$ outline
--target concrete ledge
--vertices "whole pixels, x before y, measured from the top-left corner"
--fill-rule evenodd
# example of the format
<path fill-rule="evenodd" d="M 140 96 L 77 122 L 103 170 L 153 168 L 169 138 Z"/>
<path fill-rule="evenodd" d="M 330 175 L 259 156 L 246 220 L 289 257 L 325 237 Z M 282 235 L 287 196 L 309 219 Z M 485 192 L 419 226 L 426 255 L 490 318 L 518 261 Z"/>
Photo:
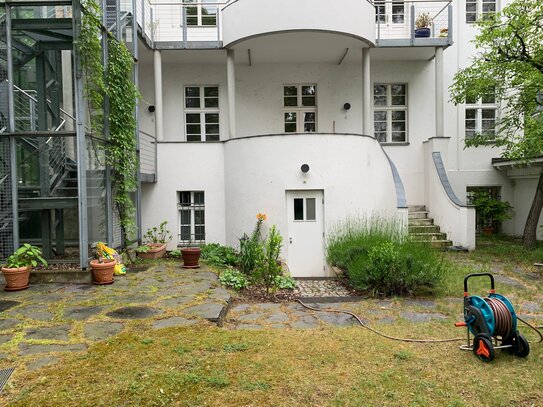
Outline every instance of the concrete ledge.
<path fill-rule="evenodd" d="M 65 271 L 32 271 L 30 274 L 30 284 L 50 283 L 73 284 L 91 284 L 91 271 L 73 270 L 67 270 Z"/>

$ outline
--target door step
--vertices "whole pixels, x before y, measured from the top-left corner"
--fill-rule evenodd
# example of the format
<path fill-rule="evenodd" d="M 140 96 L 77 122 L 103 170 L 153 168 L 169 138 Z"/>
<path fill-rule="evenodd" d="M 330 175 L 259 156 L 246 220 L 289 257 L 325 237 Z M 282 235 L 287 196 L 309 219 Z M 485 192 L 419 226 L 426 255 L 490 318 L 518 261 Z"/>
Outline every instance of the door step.
<path fill-rule="evenodd" d="M 414 241 L 428 243 L 432 247 L 438 249 L 446 249 L 452 246 L 452 241 L 448 240 L 446 233 L 442 233 L 439 226 L 434 224 L 434 220 L 428 217 L 428 212 L 424 205 L 413 205 L 408 207 L 408 229 L 410 237 Z"/>

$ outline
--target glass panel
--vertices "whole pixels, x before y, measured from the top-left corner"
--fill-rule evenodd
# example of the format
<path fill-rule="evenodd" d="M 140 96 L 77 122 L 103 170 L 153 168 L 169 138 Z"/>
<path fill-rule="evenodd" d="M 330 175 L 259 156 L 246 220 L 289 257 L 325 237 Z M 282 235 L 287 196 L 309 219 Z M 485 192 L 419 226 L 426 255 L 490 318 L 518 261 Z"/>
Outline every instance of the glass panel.
<path fill-rule="evenodd" d="M 394 106 L 405 106 L 406 104 L 406 100 L 405 96 L 392 96 L 392 101 L 391 105 Z"/>
<path fill-rule="evenodd" d="M 208 5 L 206 6 L 201 6 L 202 20 L 202 25 L 205 26 L 216 26 L 216 20 L 217 8 L 214 6 Z"/>
<path fill-rule="evenodd" d="M 494 119 L 496 115 L 496 110 L 494 109 L 482 109 L 482 118 L 485 119 Z"/>
<path fill-rule="evenodd" d="M 392 134 L 392 142 L 405 142 L 406 140 L 406 136 L 405 132 L 397 132 L 393 131 Z"/>
<path fill-rule="evenodd" d="M 297 87 L 295 86 L 284 86 L 284 96 L 297 96 Z"/>
<path fill-rule="evenodd" d="M 385 23 L 385 6 L 384 1 L 377 1 L 373 4 L 375 4 L 376 12 L 376 23 Z"/>
<path fill-rule="evenodd" d="M 195 224 L 199 225 L 200 224 L 204 224 L 205 222 L 204 214 L 204 210 L 195 210 L 194 213 Z"/>
<path fill-rule="evenodd" d="M 187 135 L 187 141 L 192 142 L 197 142 L 201 141 L 201 135 L 197 134 L 198 135 Z"/>
<path fill-rule="evenodd" d="M 219 96 L 219 92 L 218 87 L 205 87 L 204 90 L 204 96 L 207 97 L 217 97 Z"/>
<path fill-rule="evenodd" d="M 476 118 L 476 114 L 477 110 L 475 109 L 466 109 L 465 114 L 466 119 L 474 119 Z"/>
<path fill-rule="evenodd" d="M 297 132 L 297 128 L 296 123 L 285 123 L 285 133 L 295 133 Z"/>
<path fill-rule="evenodd" d="M 387 86 L 382 84 L 376 84 L 378 85 L 374 85 L 374 95 L 386 95 L 387 91 Z"/>
<path fill-rule="evenodd" d="M 392 22 L 397 24 L 402 23 L 404 23 L 404 3 L 402 2 L 393 2 L 392 5 Z"/>
<path fill-rule="evenodd" d="M 302 86 L 302 95 L 309 96 L 307 95 L 312 96 L 316 95 L 316 86 L 314 85 L 310 85 L 306 86 Z"/>
<path fill-rule="evenodd" d="M 190 225 L 186 225 L 188 226 L 181 226 L 181 231 L 180 240 L 184 241 L 188 241 L 191 240 L 191 236 L 190 229 L 191 229 Z"/>
<path fill-rule="evenodd" d="M 298 97 L 284 97 L 284 106 L 287 107 L 292 107 L 292 106 L 296 107 L 298 103 L 297 98 Z"/>
<path fill-rule="evenodd" d="M 186 17 L 187 25 L 190 26 L 197 26 L 198 24 L 198 16 L 197 18 L 198 12 L 198 7 L 194 6 L 189 6 L 191 7 L 186 7 L 185 12 L 186 10 Z"/>
<path fill-rule="evenodd" d="M 495 98 L 496 100 L 495 94 L 495 90 L 493 90 L 489 92 L 484 94 L 482 97 L 482 103 L 487 104 L 491 104 L 495 103 Z"/>
<path fill-rule="evenodd" d="M 180 193 L 180 201 L 181 205 L 186 206 L 190 205 L 191 201 L 191 196 L 189 191 L 183 191 L 181 192 Z"/>
<path fill-rule="evenodd" d="M 195 97 L 199 98 L 200 96 L 200 88 L 198 87 L 186 87 L 185 90 L 185 96 L 188 97 Z"/>
<path fill-rule="evenodd" d="M 305 112 L 304 115 L 304 122 L 316 122 L 316 112 Z"/>
<path fill-rule="evenodd" d="M 285 122 L 288 123 L 296 123 L 296 116 L 297 116 L 296 112 L 287 112 L 284 114 Z"/>
<path fill-rule="evenodd" d="M 387 96 L 374 96 L 374 106 L 387 106 Z"/>
<path fill-rule="evenodd" d="M 316 198 L 306 198 L 306 220 L 311 221 L 312 221 L 316 220 Z"/>
<path fill-rule="evenodd" d="M 302 106 L 310 107 L 315 106 L 316 106 L 316 97 L 312 96 L 303 96 L 302 99 Z"/>
<path fill-rule="evenodd" d="M 205 116 L 205 120 L 206 124 L 218 124 L 219 122 L 219 114 L 217 113 L 206 113 Z"/>
<path fill-rule="evenodd" d="M 199 135 L 201 134 L 201 126 L 199 125 L 187 125 L 187 134 L 194 135 L 196 134 Z"/>
<path fill-rule="evenodd" d="M 219 135 L 219 125 L 217 124 L 206 124 L 205 128 L 206 130 L 206 138 L 210 139 L 209 138 L 210 135 Z"/>
<path fill-rule="evenodd" d="M 220 139 L 220 138 L 219 134 L 206 134 L 206 141 L 219 141 Z"/>
<path fill-rule="evenodd" d="M 386 132 L 377 132 L 375 133 L 375 137 L 379 142 L 383 143 L 386 142 Z"/>
<path fill-rule="evenodd" d="M 195 226 L 195 240 L 201 242 L 205 241 L 205 226 Z"/>
<path fill-rule="evenodd" d="M 87 154 L 87 198 L 88 208 L 87 212 L 88 220 L 88 241 L 90 245 L 100 241 L 104 242 L 108 240 L 107 232 L 108 226 L 106 180 L 106 146 L 103 142 L 86 136 Z M 62 218 L 62 214 L 55 212 L 55 218 Z M 77 196 L 77 191 L 73 189 L 73 194 Z"/>
<path fill-rule="evenodd" d="M 374 120 L 377 121 L 386 121 L 387 117 L 387 112 L 385 111 L 375 111 L 374 114 Z"/>
<path fill-rule="evenodd" d="M 189 210 L 181 210 L 180 213 L 180 221 L 182 225 L 190 225 L 191 221 L 191 211 Z"/>
<path fill-rule="evenodd" d="M 405 121 L 406 116 L 406 112 L 404 111 L 392 111 L 392 120 L 401 120 Z"/>
<path fill-rule="evenodd" d="M 194 192 L 194 204 L 197 205 L 203 205 L 204 203 L 204 192 L 202 191 L 196 191 L 198 192 Z"/>
<path fill-rule="evenodd" d="M 185 98 L 185 107 L 188 108 L 200 108 L 200 98 Z"/>
<path fill-rule="evenodd" d="M 404 84 L 392 84 L 391 87 L 391 94 L 394 95 L 405 95 L 406 93 L 406 85 Z"/>
<path fill-rule="evenodd" d="M 302 198 L 294 198 L 294 220 L 304 220 L 304 199 Z"/>
<path fill-rule="evenodd" d="M 191 114 L 186 114 L 186 122 L 192 124 L 199 124 L 200 122 L 201 117 L 199 113 L 189 113 Z"/>
<path fill-rule="evenodd" d="M 405 122 L 397 121 L 393 121 L 392 124 L 392 131 L 401 131 L 405 132 L 406 128 L 406 124 Z"/>
<path fill-rule="evenodd" d="M 308 132 L 306 133 L 312 132 L 316 132 L 316 127 L 315 123 L 304 123 L 304 132 Z"/>

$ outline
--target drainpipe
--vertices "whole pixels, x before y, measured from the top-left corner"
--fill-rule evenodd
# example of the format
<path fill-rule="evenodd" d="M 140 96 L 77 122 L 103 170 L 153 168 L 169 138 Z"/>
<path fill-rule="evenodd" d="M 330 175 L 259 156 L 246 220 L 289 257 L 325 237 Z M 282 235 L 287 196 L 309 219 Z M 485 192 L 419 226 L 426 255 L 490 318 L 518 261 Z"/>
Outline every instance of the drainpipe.
<path fill-rule="evenodd" d="M 155 100 L 155 134 L 157 141 L 163 141 L 163 105 L 162 82 L 162 70 L 161 51 L 157 50 L 154 50 L 154 78 Z"/>
<path fill-rule="evenodd" d="M 362 95 L 363 99 L 362 101 L 363 111 L 363 134 L 368 135 L 372 135 L 373 133 L 371 126 L 372 122 L 371 117 L 371 89 L 370 66 L 371 68 L 370 49 L 368 48 L 362 48 L 362 75 L 363 91 Z"/>
<path fill-rule="evenodd" d="M 235 88 L 236 90 L 235 82 L 236 78 L 235 71 L 235 58 L 234 50 L 228 49 L 227 52 L 227 83 L 228 103 L 229 125 L 229 138 L 232 139 L 236 137 L 236 105 Z"/>
<path fill-rule="evenodd" d="M 436 137 L 444 137 L 444 85 L 443 62 L 443 48 L 439 47 L 436 47 L 435 54 L 435 99 L 436 133 Z"/>

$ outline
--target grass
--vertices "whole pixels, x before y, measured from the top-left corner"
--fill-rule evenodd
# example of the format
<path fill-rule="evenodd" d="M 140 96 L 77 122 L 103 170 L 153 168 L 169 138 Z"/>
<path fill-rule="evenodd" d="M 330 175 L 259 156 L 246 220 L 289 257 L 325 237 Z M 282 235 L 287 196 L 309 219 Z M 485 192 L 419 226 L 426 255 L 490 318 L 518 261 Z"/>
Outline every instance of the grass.
<path fill-rule="evenodd" d="M 543 345 L 535 343 L 533 334 L 524 330 L 530 340 L 531 352 L 527 359 L 519 359 L 499 351 L 491 364 L 480 363 L 471 353 L 460 351 L 457 343 L 435 344 L 414 344 L 385 340 L 359 327 L 345 328 L 322 327 L 309 330 L 231 330 L 206 324 L 152 331 L 134 323 L 124 333 L 107 341 L 92 346 L 87 353 L 65 355 L 61 363 L 32 372 L 18 368 L 0 398 L 0 404 L 21 406 L 342 406 L 543 406 Z M 514 239 L 494 237 L 481 239 L 475 252 L 446 254 L 455 265 L 432 296 L 438 307 L 428 312 L 442 312 L 451 317 L 447 320 L 415 324 L 399 318 L 402 306 L 383 311 L 398 318 L 393 324 L 379 324 L 379 301 L 375 300 L 360 303 L 357 312 L 369 319 L 370 325 L 390 335 L 417 338 L 446 338 L 464 336 L 464 330 L 453 327 L 454 318 L 461 318 L 462 304 L 450 300 L 462 298 L 462 277 L 475 270 L 503 269 L 503 275 L 523 282 L 525 289 L 498 283 L 497 291 L 513 299 L 516 307 L 526 301 L 540 300 L 543 292 L 543 282 L 523 278 L 518 269 L 534 273 L 533 262 L 543 260 L 543 250 L 525 252 Z M 470 281 L 470 292 L 483 295 L 489 287 L 486 279 Z M 406 299 L 394 298 L 393 303 L 403 304 Z"/>
<path fill-rule="evenodd" d="M 145 338 L 153 340 L 153 346 L 145 345 L 142 336 L 135 332 L 124 334 L 103 345 L 94 346 L 86 355 L 70 355 L 62 364 L 15 378 L 5 392 L 4 401 L 16 406 L 38 405 L 43 406 L 125 406 L 134 405 L 157 406 L 165 405 L 188 406 L 429 406 L 503 406 L 508 405 L 527 406 L 543 404 L 542 371 L 543 354 L 540 346 L 535 346 L 530 357 L 524 361 L 501 353 L 491 365 L 478 362 L 471 353 L 459 351 L 455 344 L 433 345 L 417 345 L 383 340 L 360 328 L 302 330 L 233 331 L 209 327 L 192 327 L 181 329 L 169 329 L 146 333 Z M 400 324 L 382 328 L 390 333 L 405 330 L 414 335 L 451 335 L 455 329 L 437 324 L 425 324 L 410 327 Z M 236 352 L 236 344 L 245 344 Z"/>

